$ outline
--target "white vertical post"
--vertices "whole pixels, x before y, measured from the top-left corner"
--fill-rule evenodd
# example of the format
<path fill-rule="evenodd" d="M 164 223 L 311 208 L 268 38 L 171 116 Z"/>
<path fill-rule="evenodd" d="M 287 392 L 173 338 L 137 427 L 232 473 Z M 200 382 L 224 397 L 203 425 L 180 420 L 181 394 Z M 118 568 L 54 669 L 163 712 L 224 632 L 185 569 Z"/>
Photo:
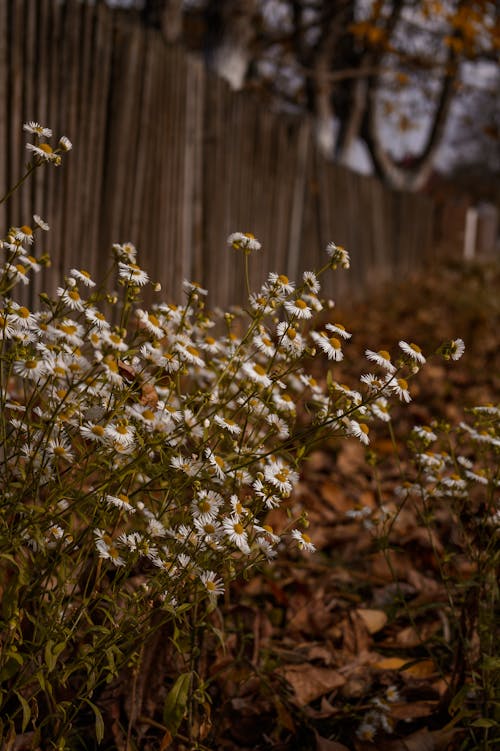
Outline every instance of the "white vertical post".
<path fill-rule="evenodd" d="M 471 260 L 475 257 L 478 223 L 478 210 L 472 206 L 467 209 L 466 217 L 464 239 L 464 249 L 463 256 L 465 260 Z"/>

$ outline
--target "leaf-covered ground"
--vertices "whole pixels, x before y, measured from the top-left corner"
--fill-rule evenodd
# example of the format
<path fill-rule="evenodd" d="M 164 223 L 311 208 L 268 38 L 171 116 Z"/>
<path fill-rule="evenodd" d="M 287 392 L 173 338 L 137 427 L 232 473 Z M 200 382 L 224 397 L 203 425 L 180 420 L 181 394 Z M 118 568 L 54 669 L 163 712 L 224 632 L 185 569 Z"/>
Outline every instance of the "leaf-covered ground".
<path fill-rule="evenodd" d="M 500 400 L 500 269 L 495 265 L 466 266 L 456 263 L 384 290 L 360 306 L 338 306 L 332 317 L 354 334 L 344 353 L 353 370 L 343 363 L 335 364 L 335 377 L 356 388 L 366 348 L 396 352 L 399 339 L 418 343 L 427 355 L 445 339 L 462 337 L 468 346 L 461 362 L 449 364 L 433 359 L 411 383 L 412 402 L 393 413 L 398 456 L 384 426 L 371 435 L 372 462 L 367 462 L 366 450 L 358 441 L 330 441 L 312 452 L 293 502 L 308 509 L 310 524 L 308 531 L 318 550 L 312 555 L 286 553 L 269 569 L 233 587 L 221 609 L 213 614 L 211 630 L 201 645 L 197 669 L 207 688 L 203 709 L 190 716 L 191 729 L 203 748 L 236 751 L 271 749 L 278 751 L 368 751 L 375 748 L 402 751 L 489 748 L 496 731 L 474 703 L 477 680 L 478 640 L 475 623 L 467 631 L 467 592 L 475 574 L 465 556 L 457 559 L 455 589 L 463 584 L 463 593 L 450 608 L 448 584 L 443 579 L 440 558 L 446 555 L 454 535 L 452 516 L 445 511 L 426 525 L 412 507 L 403 509 L 393 527 L 382 536 L 366 521 L 363 510 L 399 503 L 395 488 L 406 478 L 405 441 L 412 426 L 442 419 L 456 425 L 467 407 Z M 150 650 L 134 692 L 125 703 L 141 749 L 194 748 L 187 740 L 172 743 L 157 711 L 173 677 L 172 665 L 158 642 Z M 126 747 L 118 723 L 119 703 L 111 698 L 107 709 L 117 722 L 111 724 L 117 748 Z M 286 521 L 275 511 L 273 525 Z"/>

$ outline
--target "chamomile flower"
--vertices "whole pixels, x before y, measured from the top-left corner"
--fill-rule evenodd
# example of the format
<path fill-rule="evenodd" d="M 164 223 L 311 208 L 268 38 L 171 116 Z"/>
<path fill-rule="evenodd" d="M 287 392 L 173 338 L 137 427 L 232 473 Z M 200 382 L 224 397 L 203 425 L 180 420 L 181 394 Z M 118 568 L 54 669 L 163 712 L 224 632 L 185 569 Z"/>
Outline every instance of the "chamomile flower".
<path fill-rule="evenodd" d="M 232 435 L 238 435 L 241 433 L 241 429 L 239 425 L 233 420 L 229 418 L 224 417 L 220 415 L 214 415 L 214 422 L 222 428 L 227 431 Z"/>
<path fill-rule="evenodd" d="M 15 361 L 13 367 L 14 373 L 22 378 L 36 382 L 46 374 L 46 365 L 42 359 L 37 359 L 32 356 L 28 356 L 28 357 Z"/>
<path fill-rule="evenodd" d="M 95 287 L 96 285 L 95 281 L 93 281 L 89 272 L 84 270 L 80 270 L 73 268 L 75 269 L 71 269 L 69 273 L 70 277 L 90 288 Z"/>
<path fill-rule="evenodd" d="M 217 575 L 214 571 L 208 570 L 200 573 L 200 579 L 208 593 L 211 598 L 215 598 L 220 595 L 224 594 L 225 589 L 224 584 L 221 578 L 217 577 Z"/>
<path fill-rule="evenodd" d="M 100 424 L 94 423 L 90 421 L 86 421 L 79 429 L 81 435 L 86 439 L 95 442 L 102 443 L 106 443 L 108 439 L 106 432 L 105 427 Z"/>
<path fill-rule="evenodd" d="M 179 337 L 174 346 L 175 351 L 178 353 L 181 360 L 199 366 L 201 369 L 205 364 L 200 352 L 187 337 Z"/>
<path fill-rule="evenodd" d="M 409 356 L 412 360 L 421 364 L 425 364 L 426 360 L 419 346 L 413 343 L 408 343 L 402 339 L 399 343 L 399 346 L 405 354 Z"/>
<path fill-rule="evenodd" d="M 21 282 L 25 285 L 29 284 L 29 278 L 27 274 L 27 269 L 22 263 L 12 264 L 7 262 L 4 266 L 4 269 L 10 280 L 16 283 Z"/>
<path fill-rule="evenodd" d="M 339 323 L 328 323 L 324 326 L 327 330 L 340 337 L 347 340 L 351 338 L 352 334 L 346 331 L 345 327 Z"/>
<path fill-rule="evenodd" d="M 350 259 L 349 254 L 342 246 L 338 245 L 333 242 L 329 242 L 326 247 L 326 252 L 330 260 L 330 266 L 334 269 L 338 267 L 346 269 L 350 269 Z"/>
<path fill-rule="evenodd" d="M 429 444 L 437 440 L 437 436 L 429 426 L 414 426 L 411 432 L 415 435 L 425 443 Z"/>
<path fill-rule="evenodd" d="M 234 515 L 223 520 L 222 524 L 224 532 L 231 542 L 237 546 L 244 554 L 249 555 L 250 551 L 247 534 L 244 527 L 241 522 L 239 517 Z"/>
<path fill-rule="evenodd" d="M 37 226 L 38 227 L 44 231 L 49 231 L 50 228 L 47 222 L 42 219 L 38 214 L 34 214 L 33 216 L 33 220 L 34 222 Z"/>
<path fill-rule="evenodd" d="M 275 404 L 279 411 L 284 412 L 291 415 L 295 415 L 296 411 L 296 406 L 291 396 L 287 393 L 282 393 L 276 390 L 273 394 L 273 400 Z"/>
<path fill-rule="evenodd" d="M 298 481 L 299 477 L 298 473 L 286 465 L 280 458 L 269 461 L 264 470 L 264 477 L 266 481 L 279 490 L 280 494 L 287 496 L 292 492 L 293 487 Z"/>
<path fill-rule="evenodd" d="M 255 335 L 253 339 L 253 343 L 257 350 L 263 353 L 267 357 L 272 358 L 275 354 L 275 348 L 274 344 L 272 340 L 265 331 L 261 331 L 259 334 Z"/>
<path fill-rule="evenodd" d="M 394 380 L 390 382 L 390 386 L 392 391 L 397 394 L 401 401 L 407 402 L 407 403 L 411 401 L 411 397 L 410 393 L 408 389 L 408 382 L 404 378 L 400 378 Z"/>
<path fill-rule="evenodd" d="M 221 456 L 214 454 L 212 450 L 207 447 L 204 452 L 204 455 L 208 462 L 215 472 L 216 476 L 222 481 L 225 477 L 225 463 Z"/>
<path fill-rule="evenodd" d="M 369 437 L 368 435 L 369 429 L 367 425 L 351 419 L 352 420 L 348 420 L 348 434 L 356 438 L 365 445 L 369 445 Z"/>
<path fill-rule="evenodd" d="M 119 272 L 119 277 L 129 283 L 140 287 L 146 285 L 149 281 L 149 275 L 137 265 L 133 263 L 124 263 L 120 261 L 118 264 Z"/>
<path fill-rule="evenodd" d="M 105 429 L 106 435 L 113 443 L 119 443 L 130 447 L 135 441 L 135 427 L 124 420 L 109 424 Z"/>
<path fill-rule="evenodd" d="M 343 354 L 340 340 L 336 337 L 329 337 L 325 331 L 321 332 L 311 331 L 311 337 L 318 346 L 327 356 L 329 360 L 341 361 L 343 358 Z"/>
<path fill-rule="evenodd" d="M 48 448 L 48 453 L 56 460 L 63 460 L 67 462 L 74 462 L 74 453 L 68 439 L 63 436 L 56 437 L 58 438 L 49 440 L 47 448 Z"/>
<path fill-rule="evenodd" d="M 59 139 L 58 146 L 61 151 L 67 152 L 71 150 L 72 148 L 72 143 L 68 137 L 64 136 L 63 136 Z"/>
<path fill-rule="evenodd" d="M 25 144 L 27 149 L 33 152 L 33 154 L 43 161 L 51 162 L 57 165 L 61 163 L 61 157 L 53 151 L 52 147 L 47 143 L 43 142 L 36 145 L 29 143 Z"/>
<path fill-rule="evenodd" d="M 34 240 L 33 231 L 31 227 L 27 225 L 24 225 L 20 227 L 15 227 L 10 231 L 13 233 L 15 241 L 19 243 L 25 243 L 31 245 Z"/>
<path fill-rule="evenodd" d="M 30 121 L 23 124 L 23 130 L 29 133 L 36 135 L 40 137 L 50 138 L 52 135 L 52 131 L 50 128 L 43 126 L 38 123 L 34 121 Z"/>
<path fill-rule="evenodd" d="M 299 319 L 310 319 L 312 316 L 312 312 L 309 306 L 306 301 L 301 298 L 299 298 L 292 300 L 284 302 L 284 309 L 288 312 L 290 316 L 295 317 Z"/>
<path fill-rule="evenodd" d="M 227 241 L 228 245 L 237 250 L 242 250 L 247 254 L 261 249 L 261 244 L 252 233 L 247 233 L 235 232 L 228 236 Z"/>
<path fill-rule="evenodd" d="M 390 413 L 388 407 L 388 400 L 384 397 L 380 397 L 371 404 L 371 411 L 374 416 L 381 420 L 385 422 L 389 422 L 391 418 Z"/>
<path fill-rule="evenodd" d="M 449 345 L 449 356 L 452 360 L 456 361 L 460 359 L 464 353 L 465 349 L 464 341 L 460 338 L 452 340 Z"/>
<path fill-rule="evenodd" d="M 131 242 L 127 242 L 123 244 L 114 243 L 112 248 L 116 256 L 120 261 L 124 262 L 122 265 L 124 266 L 130 263 L 135 263 L 137 255 L 137 250 L 135 246 Z"/>
<path fill-rule="evenodd" d="M 273 272 L 268 274 L 268 280 L 265 286 L 267 291 L 277 292 L 280 296 L 292 293 L 295 287 L 295 284 L 289 280 L 287 276 Z"/>
<path fill-rule="evenodd" d="M 110 561 L 117 567 L 125 566 L 125 560 L 120 555 L 119 551 L 115 545 L 112 537 L 101 529 L 94 530 L 95 544 L 99 557 Z"/>
<path fill-rule="evenodd" d="M 272 383 L 271 379 L 268 376 L 264 367 L 257 363 L 250 361 L 242 366 L 243 373 L 249 377 L 251 381 L 265 388 L 269 387 Z"/>
<path fill-rule="evenodd" d="M 125 494 L 121 493 L 117 495 L 107 494 L 104 498 L 105 503 L 109 506 L 118 508 L 122 511 L 126 511 L 132 514 L 136 512 L 136 508 L 130 503 L 130 498 Z"/>
<path fill-rule="evenodd" d="M 283 348 L 288 354 L 297 357 L 301 356 L 305 348 L 305 343 L 302 336 L 293 325 L 292 327 L 288 322 L 284 321 L 277 325 L 277 334 L 279 338 L 279 346 Z"/>
<path fill-rule="evenodd" d="M 392 363 L 390 354 L 385 350 L 381 350 L 377 352 L 368 349 L 364 352 L 367 359 L 377 364 L 383 368 L 389 373 L 395 373 L 396 369 Z"/>
<path fill-rule="evenodd" d="M 294 529 L 291 534 L 292 538 L 297 542 L 299 549 L 309 552 L 313 552 L 316 550 L 315 546 L 312 542 L 310 537 L 305 533 L 297 529 Z"/>
<path fill-rule="evenodd" d="M 185 279 L 182 285 L 184 290 L 188 295 L 193 293 L 199 295 L 205 296 L 208 294 L 208 290 L 201 287 L 199 283 Z"/>
<path fill-rule="evenodd" d="M 92 306 L 85 307 L 85 316 L 86 318 L 92 326 L 101 331 L 105 330 L 108 331 L 110 327 L 110 325 L 106 319 L 105 315 Z"/>
<path fill-rule="evenodd" d="M 162 339 L 165 335 L 165 331 L 161 328 L 160 322 L 156 315 L 147 311 L 138 308 L 136 315 L 139 327 L 140 328 L 144 329 L 158 339 Z"/>
<path fill-rule="evenodd" d="M 74 310 L 80 312 L 84 310 L 84 303 L 76 286 L 62 288 L 62 287 L 57 288 L 56 293 L 64 304 L 71 310 Z"/>
<path fill-rule="evenodd" d="M 303 271 L 303 282 L 305 286 L 309 292 L 314 294 L 318 294 L 320 290 L 320 284 L 317 277 L 315 273 L 311 271 Z"/>

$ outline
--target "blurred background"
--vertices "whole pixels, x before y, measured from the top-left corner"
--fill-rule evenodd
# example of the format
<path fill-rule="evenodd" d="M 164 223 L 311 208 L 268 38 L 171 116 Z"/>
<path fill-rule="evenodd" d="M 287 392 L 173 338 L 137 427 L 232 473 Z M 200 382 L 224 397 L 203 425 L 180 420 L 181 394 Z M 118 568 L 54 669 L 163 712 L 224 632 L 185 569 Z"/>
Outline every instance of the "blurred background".
<path fill-rule="evenodd" d="M 210 289 L 210 305 L 228 305 L 245 301 L 241 261 L 225 244 L 232 231 L 251 231 L 263 242 L 263 253 L 252 269 L 252 284 L 260 284 L 271 269 L 295 278 L 303 269 L 321 266 L 325 244 L 331 240 L 348 247 L 353 271 L 329 282 L 324 292 L 349 299 L 379 282 L 398 279 L 447 255 L 468 259 L 498 255 L 500 192 L 500 28 L 497 2 L 414 0 L 403 2 L 307 0 L 2 0 L 0 7 L 0 89 L 7 104 L 0 118 L 0 139 L 5 153 L 0 165 L 2 194 L 20 178 L 29 156 L 21 123 L 35 120 L 70 138 L 75 146 L 62 167 L 37 170 L 34 179 L 0 208 L 4 228 L 29 222 L 34 210 L 48 221 L 53 270 L 39 277 L 27 296 L 58 285 L 66 269 L 77 264 L 98 276 L 104 272 L 112 243 L 130 241 L 138 246 L 140 263 L 174 300 L 179 299 L 181 281 L 188 276 Z"/>

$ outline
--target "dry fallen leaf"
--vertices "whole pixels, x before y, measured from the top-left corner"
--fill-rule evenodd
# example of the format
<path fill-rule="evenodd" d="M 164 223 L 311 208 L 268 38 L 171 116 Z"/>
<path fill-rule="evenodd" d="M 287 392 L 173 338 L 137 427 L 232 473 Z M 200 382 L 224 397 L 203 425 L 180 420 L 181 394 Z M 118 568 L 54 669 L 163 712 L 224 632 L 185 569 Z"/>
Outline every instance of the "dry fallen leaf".
<path fill-rule="evenodd" d="M 386 625 L 388 618 L 385 612 L 381 610 L 371 609 L 357 609 L 356 612 L 363 620 L 369 633 L 374 634 L 381 630 Z"/>
<path fill-rule="evenodd" d="M 292 687 L 294 691 L 296 703 L 300 706 L 304 706 L 325 694 L 345 684 L 346 679 L 337 672 L 331 669 L 313 666 L 307 663 L 297 665 L 288 665 L 278 669 L 276 672 L 284 677 Z"/>

